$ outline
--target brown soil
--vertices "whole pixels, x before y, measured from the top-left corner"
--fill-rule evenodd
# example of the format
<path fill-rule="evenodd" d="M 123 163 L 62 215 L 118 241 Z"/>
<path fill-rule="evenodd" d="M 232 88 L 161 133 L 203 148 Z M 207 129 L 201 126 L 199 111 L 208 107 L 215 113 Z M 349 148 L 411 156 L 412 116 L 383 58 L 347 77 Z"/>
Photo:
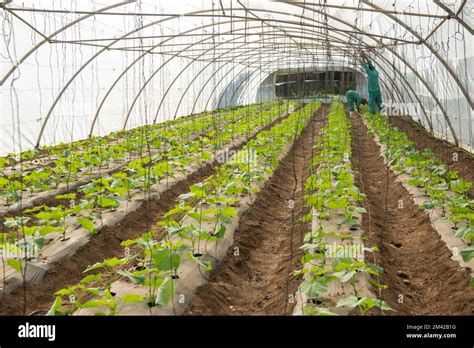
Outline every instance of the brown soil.
<path fill-rule="evenodd" d="M 301 279 L 293 276 L 293 271 L 301 267 L 300 260 L 302 253 L 299 247 L 302 243 L 302 236 L 311 226 L 300 222 L 300 217 L 306 213 L 303 202 L 304 183 L 309 175 L 309 162 L 312 157 L 312 147 L 316 135 L 321 127 L 321 123 L 327 111 L 327 106 L 323 106 L 315 115 L 286 157 L 282 161 L 270 180 L 259 194 L 253 205 L 242 220 L 234 235 L 234 242 L 220 266 L 212 272 L 208 283 L 200 287 L 184 315 L 286 315 L 291 314 L 295 305 L 288 297 L 296 291 Z M 294 200 L 294 217 L 288 202 Z M 234 255 L 235 247 L 239 249 L 239 256 Z"/>
<path fill-rule="evenodd" d="M 390 288 L 383 291 L 382 297 L 395 311 L 384 314 L 413 315 L 474 315 L 474 289 L 469 287 L 470 270 L 461 268 L 459 264 L 451 259 L 452 254 L 431 225 L 428 215 L 415 205 L 409 193 L 386 166 L 379 152 L 379 146 L 368 136 L 366 128 L 359 115 L 352 123 L 353 140 L 352 144 L 353 158 L 353 168 L 358 171 L 356 182 L 359 188 L 367 195 L 364 203 L 367 210 L 363 217 L 363 228 L 368 238 L 369 246 L 376 245 L 382 250 L 376 257 L 378 265 L 385 269 L 380 280 Z M 397 208 L 399 200 L 403 201 L 404 209 Z M 403 303 L 398 302 L 400 294 L 403 296 Z"/>
<path fill-rule="evenodd" d="M 474 155 L 465 150 L 458 147 L 442 139 L 436 138 L 429 134 L 425 128 L 415 122 L 410 118 L 405 116 L 401 117 L 400 116 L 396 117 L 392 116 L 389 122 L 407 134 L 410 140 L 414 141 L 417 150 L 422 151 L 426 149 L 431 149 L 436 156 L 442 161 L 444 162 L 449 169 L 457 171 L 462 178 L 467 181 L 474 182 Z M 469 193 L 470 197 L 474 199 L 474 184 Z M 456 152 L 458 161 L 454 161 L 455 157 L 453 157 Z"/>
<path fill-rule="evenodd" d="M 130 213 L 116 226 L 104 228 L 69 259 L 55 264 L 54 268 L 46 273 L 41 283 L 37 284 L 28 284 L 24 287 L 18 288 L 3 300 L 0 300 L 0 315 L 30 315 L 45 314 L 51 306 L 54 300 L 54 293 L 61 289 L 77 283 L 85 276 L 83 272 L 87 266 L 115 256 L 123 257 L 124 248 L 120 245 L 122 241 L 136 238 L 152 228 L 175 203 L 178 196 L 188 191 L 189 186 L 199 182 L 216 172 L 219 164 L 215 162 L 199 168 L 200 170 L 162 194 L 158 202 L 144 201 L 142 207 L 134 212 Z M 287 117 L 283 116 L 274 120 L 262 130 L 268 130 Z M 237 151 L 245 145 L 231 147 L 229 151 Z M 25 308 L 24 291 L 27 296 Z M 246 141 L 256 138 L 256 134 Z"/>

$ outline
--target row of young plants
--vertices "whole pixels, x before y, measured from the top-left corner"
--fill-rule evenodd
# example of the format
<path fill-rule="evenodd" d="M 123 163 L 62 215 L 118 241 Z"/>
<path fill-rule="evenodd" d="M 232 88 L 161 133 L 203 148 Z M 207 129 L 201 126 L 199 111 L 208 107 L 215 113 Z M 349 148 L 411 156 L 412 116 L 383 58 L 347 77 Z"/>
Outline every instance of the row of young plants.
<path fill-rule="evenodd" d="M 232 107 L 203 112 L 180 118 L 166 121 L 153 125 L 146 125 L 137 127 L 127 130 L 121 130 L 109 133 L 103 136 L 93 136 L 87 139 L 80 140 L 70 143 L 61 143 L 49 146 L 45 145 L 38 148 L 34 148 L 18 153 L 10 153 L 5 156 L 0 156 L 0 170 L 16 165 L 23 162 L 28 162 L 39 159 L 59 153 L 58 151 L 68 149 L 72 152 L 84 151 L 95 145 L 96 139 L 103 139 L 109 143 L 115 141 L 121 141 L 122 138 L 133 137 L 137 134 L 141 135 L 145 132 L 149 132 L 175 124 L 186 122 L 190 122 L 203 117 L 229 112 L 233 112 L 243 108 L 242 106 Z M 265 104 L 252 104 L 243 107 L 245 108 L 267 106 L 271 103 Z"/>
<path fill-rule="evenodd" d="M 144 126 L 134 130 L 118 133 L 114 136 L 96 137 L 89 139 L 79 146 L 76 144 L 70 147 L 60 147 L 56 150 L 50 150 L 51 162 L 28 170 L 16 170 L 0 177 L 0 199 L 4 200 L 5 205 L 20 201 L 22 197 L 22 191 L 29 191 L 29 197 L 38 192 L 47 191 L 56 188 L 62 183 L 69 184 L 102 168 L 109 168 L 115 164 L 123 165 L 130 161 L 141 157 L 145 154 L 159 151 L 173 141 L 178 141 L 182 138 L 192 138 L 210 129 L 216 129 L 218 125 L 234 122 L 262 106 L 253 105 L 230 112 L 224 112 L 212 117 L 200 117 L 191 119 L 170 121 L 163 125 Z"/>
<path fill-rule="evenodd" d="M 271 109 L 258 112 L 251 118 L 245 118 L 233 123 L 228 123 L 217 132 L 212 135 L 200 136 L 196 139 L 189 138 L 175 139 L 169 142 L 169 148 L 160 154 L 148 155 L 136 160 L 132 161 L 120 171 L 110 175 L 104 176 L 78 188 L 76 192 L 56 196 L 57 202 L 68 200 L 71 204 L 41 205 L 25 210 L 18 216 L 6 218 L 4 222 L 6 232 L 0 234 L 0 248 L 5 255 L 16 255 L 19 257 L 8 257 L 6 263 L 21 273 L 22 267 L 21 258 L 41 258 L 42 249 L 50 241 L 55 239 L 59 234 L 62 241 L 68 240 L 67 234 L 81 226 L 94 235 L 100 226 L 104 212 L 112 212 L 120 206 L 129 202 L 134 195 L 148 194 L 152 191 L 160 193 L 159 183 L 184 173 L 191 164 L 199 164 L 209 160 L 227 144 L 271 123 L 275 118 L 281 115 L 282 107 L 278 105 Z M 292 108 L 297 104 L 291 104 Z"/>
<path fill-rule="evenodd" d="M 190 187 L 189 192 L 179 196 L 177 204 L 165 214 L 163 219 L 156 224 L 161 230 L 159 234 L 154 228 L 136 239 L 123 242 L 125 256 L 121 258 L 115 257 L 90 266 L 84 272 L 89 274 L 80 283 L 58 291 L 56 299 L 49 313 L 51 315 L 72 315 L 79 309 L 95 308 L 98 315 L 114 315 L 119 313 L 123 305 L 132 302 L 145 302 L 151 307 L 167 305 L 175 295 L 176 281 L 180 276 L 180 267 L 184 261 L 196 262 L 203 271 L 209 271 L 212 267 L 207 256 L 208 247 L 212 249 L 225 235 L 227 226 L 237 218 L 237 212 L 243 200 L 257 193 L 262 185 L 279 163 L 279 158 L 298 136 L 320 104 L 311 103 L 283 120 L 268 131 L 262 131 L 241 150 L 233 155 L 231 159 L 218 168 L 217 173 Z M 131 293 L 117 294 L 111 290 L 113 283 L 120 279 L 136 285 L 145 292 L 131 286 Z"/>
<path fill-rule="evenodd" d="M 356 310 L 363 315 L 372 309 L 391 310 L 388 304 L 373 294 L 368 287 L 370 283 L 378 292 L 386 287 L 377 280 L 384 270 L 375 264 L 375 254 L 379 248 L 363 246 L 364 238 L 359 230 L 360 214 L 367 211 L 359 204 L 365 197 L 355 185 L 353 172 L 351 168 L 351 124 L 346 117 L 343 104 L 339 102 L 333 102 L 327 117 L 327 122 L 315 144 L 315 154 L 310 165 L 311 174 L 305 184 L 305 198 L 307 206 L 312 210 L 301 219 L 305 222 L 312 221 L 311 231 L 304 234 L 304 243 L 301 248 L 305 252 L 301 260 L 303 268 L 295 272 L 295 275 L 303 275 L 304 279 L 297 290 L 303 300 L 300 307 L 295 309 L 305 315 L 329 315 L 346 314 Z M 374 255 L 373 262 L 367 260 L 367 253 Z"/>
<path fill-rule="evenodd" d="M 468 246 L 459 252 L 464 261 L 468 262 L 474 258 L 474 201 L 467 196 L 472 183 L 461 178 L 456 171 L 448 169 L 444 163 L 438 159 L 429 148 L 422 151 L 417 151 L 414 144 L 406 134 L 390 124 L 389 119 L 379 114 L 373 115 L 364 111 L 364 115 L 369 127 L 369 134 L 376 137 L 386 148 L 385 155 L 391 168 L 401 174 L 407 174 L 411 177 L 408 182 L 409 185 L 419 188 L 429 199 L 419 207 L 429 212 L 433 209 L 441 209 L 444 218 L 453 223 L 455 236 L 465 241 Z M 470 284 L 474 287 L 474 278 Z"/>
<path fill-rule="evenodd" d="M 54 145 L 46 145 L 36 148 L 32 148 L 19 153 L 10 153 L 5 156 L 0 156 L 0 169 L 4 169 L 23 162 L 27 162 L 53 155 L 56 151 L 65 149 L 67 148 L 73 151 L 79 151 L 84 150 L 91 146 L 97 138 L 101 138 L 111 141 L 117 140 L 126 135 L 132 135 L 137 132 L 141 132 L 145 129 L 158 129 L 165 126 L 178 123 L 185 122 L 212 114 L 210 111 L 179 118 L 175 120 L 169 120 L 159 124 L 140 126 L 132 129 L 115 131 L 102 136 L 93 136 L 89 138 L 80 140 L 74 142 L 68 143 L 61 142 Z"/>
<path fill-rule="evenodd" d="M 127 130 L 122 130 L 110 133 L 104 136 L 93 136 L 89 138 L 70 143 L 61 143 L 51 146 L 45 146 L 38 148 L 32 148 L 20 153 L 11 153 L 6 156 L 0 158 L 0 172 L 4 178 L 10 172 L 14 171 L 14 168 L 20 166 L 24 171 L 28 171 L 52 162 L 53 160 L 64 157 L 64 154 L 79 153 L 88 151 L 92 148 L 103 147 L 104 143 L 110 145 L 118 142 L 122 142 L 140 136 L 148 132 L 153 132 L 157 130 L 182 123 L 191 122 L 200 118 L 206 118 L 211 112 L 206 112 L 173 120 L 169 120 L 159 124 L 153 125 L 146 125 Z"/>

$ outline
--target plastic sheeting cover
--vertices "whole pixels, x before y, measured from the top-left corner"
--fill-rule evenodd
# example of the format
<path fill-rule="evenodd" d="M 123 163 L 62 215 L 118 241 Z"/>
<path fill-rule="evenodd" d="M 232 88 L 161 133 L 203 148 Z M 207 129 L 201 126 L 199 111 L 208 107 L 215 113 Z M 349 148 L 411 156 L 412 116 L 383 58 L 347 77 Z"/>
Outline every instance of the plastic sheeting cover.
<path fill-rule="evenodd" d="M 283 69 L 340 66 L 361 72 L 360 52 L 365 51 L 379 68 L 385 103 L 409 105 L 411 115 L 438 136 L 473 147 L 473 70 L 474 54 L 472 32 L 474 4 L 472 0 L 423 1 L 419 0 L 383 1 L 252 1 L 208 0 L 198 1 L 40 0 L 18 1 L 14 0 L 0 8 L 3 35 L 0 44 L 0 95 L 1 106 L 0 129 L 0 155 L 12 152 L 20 152 L 32 147 L 68 142 L 114 131 L 153 123 L 218 107 L 249 103 L 274 98 L 273 73 Z M 358 75 L 358 85 L 364 94 L 364 75 Z"/>

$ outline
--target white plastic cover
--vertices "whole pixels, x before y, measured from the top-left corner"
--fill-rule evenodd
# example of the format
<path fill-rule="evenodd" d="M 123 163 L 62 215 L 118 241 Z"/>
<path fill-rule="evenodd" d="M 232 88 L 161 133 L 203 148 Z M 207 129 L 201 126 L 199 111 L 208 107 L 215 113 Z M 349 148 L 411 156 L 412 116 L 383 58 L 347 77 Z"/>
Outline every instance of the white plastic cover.
<path fill-rule="evenodd" d="M 226 0 L 178 1 L 98 0 L 0 0 L 2 28 L 0 44 L 0 81 L 1 85 L 0 154 L 23 151 L 32 147 L 72 141 L 144 124 L 148 124 L 223 106 L 249 103 L 274 98 L 274 72 L 286 69 L 330 69 L 335 66 L 362 72 L 358 54 L 363 50 L 372 58 L 380 73 L 385 104 L 403 103 L 417 106 L 409 111 L 411 115 L 440 136 L 473 147 L 473 111 L 473 0 L 423 1 L 419 0 L 375 1 L 343 0 L 282 1 Z M 359 87 L 364 94 L 364 83 L 362 74 L 357 77 Z"/>

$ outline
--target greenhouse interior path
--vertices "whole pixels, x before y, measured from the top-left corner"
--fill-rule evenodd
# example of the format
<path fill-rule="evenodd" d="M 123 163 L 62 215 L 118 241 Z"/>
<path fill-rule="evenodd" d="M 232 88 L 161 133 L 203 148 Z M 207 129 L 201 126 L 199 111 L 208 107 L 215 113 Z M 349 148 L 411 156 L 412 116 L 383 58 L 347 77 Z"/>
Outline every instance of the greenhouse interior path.
<path fill-rule="evenodd" d="M 87 266 L 111 257 L 123 257 L 124 248 L 120 245 L 123 241 L 136 238 L 153 228 L 158 229 L 155 225 L 177 202 L 177 196 L 187 192 L 190 186 L 199 182 L 216 172 L 221 163 L 216 160 L 211 164 L 204 165 L 200 169 L 185 180 L 180 181 L 170 189 L 162 193 L 158 201 L 145 200 L 141 208 L 128 214 L 120 223 L 112 227 L 105 227 L 85 245 L 80 249 L 69 259 L 55 264 L 55 267 L 47 272 L 39 284 L 27 284 L 8 295 L 4 300 L 0 300 L 0 315 L 45 315 L 50 308 L 54 300 L 54 292 L 79 282 L 84 276 L 84 271 Z M 259 131 L 269 130 L 288 116 L 284 115 L 275 119 Z M 237 151 L 244 147 L 247 142 L 255 138 L 258 134 L 254 134 L 243 143 L 238 146 L 229 147 L 229 151 Z"/>
<path fill-rule="evenodd" d="M 322 105 L 298 139 L 291 150 L 280 163 L 273 176 L 258 196 L 255 202 L 235 232 L 233 245 L 229 249 L 225 258 L 219 267 L 211 273 L 208 283 L 198 288 L 197 292 L 185 314 L 190 315 L 291 315 L 295 304 L 291 296 L 295 292 L 301 280 L 293 276 L 293 271 L 301 267 L 300 260 L 302 254 L 299 248 L 302 244 L 303 235 L 311 226 L 300 222 L 300 218 L 304 213 L 303 194 L 304 184 L 309 174 L 309 164 L 312 157 L 312 147 L 328 111 L 328 105 Z M 290 209 L 289 203 L 293 199 L 294 209 Z"/>
<path fill-rule="evenodd" d="M 459 264 L 451 259 L 451 252 L 431 225 L 428 215 L 414 204 L 411 196 L 392 171 L 388 170 L 380 153 L 380 148 L 368 134 L 367 129 L 360 116 L 352 120 L 352 134 L 353 168 L 357 171 L 356 184 L 366 196 L 364 203 L 367 212 L 363 218 L 363 229 L 371 245 L 378 245 L 381 251 L 377 256 L 377 264 L 385 269 L 381 281 L 389 287 L 382 292 L 383 298 L 396 311 L 384 313 L 399 315 L 466 315 L 474 313 L 474 289 L 469 287 L 470 271 L 461 268 Z M 403 209 L 398 208 L 400 199 L 403 203 Z"/>

